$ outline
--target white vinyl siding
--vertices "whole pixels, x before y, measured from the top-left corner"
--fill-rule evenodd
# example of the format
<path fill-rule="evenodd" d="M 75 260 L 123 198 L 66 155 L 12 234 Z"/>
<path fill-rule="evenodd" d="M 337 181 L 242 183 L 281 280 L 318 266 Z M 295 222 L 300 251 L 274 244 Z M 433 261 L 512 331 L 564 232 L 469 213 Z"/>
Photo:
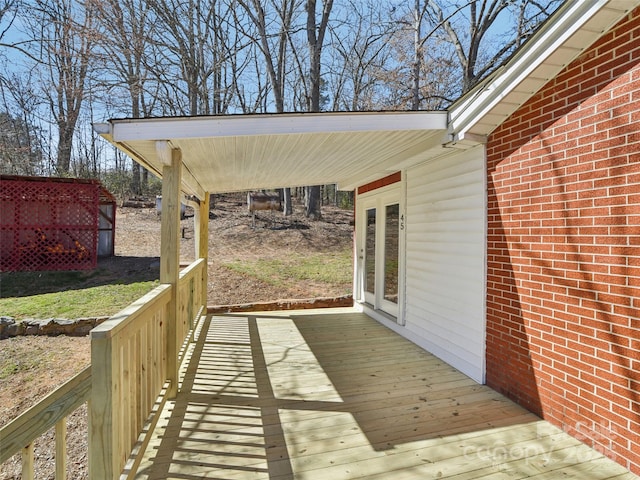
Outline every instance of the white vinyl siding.
<path fill-rule="evenodd" d="M 406 296 L 405 326 L 408 337 L 480 383 L 484 381 L 485 331 L 485 249 L 486 201 L 484 147 L 478 147 L 439 158 L 407 170 Z"/>

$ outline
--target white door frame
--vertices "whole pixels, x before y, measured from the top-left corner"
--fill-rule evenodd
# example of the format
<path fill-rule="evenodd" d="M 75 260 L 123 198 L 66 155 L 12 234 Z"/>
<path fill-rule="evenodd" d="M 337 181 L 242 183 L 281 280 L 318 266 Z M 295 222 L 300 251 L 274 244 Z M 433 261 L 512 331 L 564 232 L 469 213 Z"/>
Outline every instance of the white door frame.
<path fill-rule="evenodd" d="M 358 226 L 356 233 L 356 273 L 355 300 L 387 315 L 394 318 L 398 324 L 404 324 L 405 282 L 405 252 L 406 218 L 403 190 L 404 182 L 398 182 L 393 184 L 371 191 L 357 197 L 356 204 L 356 222 Z M 386 206 L 398 204 L 399 208 L 398 257 L 398 294 L 397 303 L 384 299 L 384 281 Z M 375 285 L 373 294 L 365 291 L 366 257 L 367 211 L 375 208 L 376 212 L 375 251 Z"/>

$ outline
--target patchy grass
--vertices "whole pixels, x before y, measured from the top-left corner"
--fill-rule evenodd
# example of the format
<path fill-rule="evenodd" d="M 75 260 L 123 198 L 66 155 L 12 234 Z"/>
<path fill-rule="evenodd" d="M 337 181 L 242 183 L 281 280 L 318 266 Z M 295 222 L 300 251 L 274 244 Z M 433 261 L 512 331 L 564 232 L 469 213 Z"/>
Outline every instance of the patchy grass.
<path fill-rule="evenodd" d="M 20 373 L 24 373 L 38 369 L 43 363 L 49 361 L 55 355 L 51 351 L 40 349 L 30 349 L 27 354 L 23 354 L 16 348 L 10 344 L 4 346 L 0 353 L 0 380 L 4 380 L 12 375 Z"/>
<path fill-rule="evenodd" d="M 0 274 L 0 297 L 5 298 L 14 297 L 29 296 L 35 294 L 51 292 L 62 291 L 74 285 L 81 285 L 101 275 L 101 270 L 76 271 L 38 271 L 16 272 L 6 272 Z"/>
<path fill-rule="evenodd" d="M 158 285 L 159 281 L 146 281 L 133 283 L 106 285 L 26 296 L 0 298 L 0 314 L 18 319 L 31 318 L 68 318 L 73 319 L 83 317 L 108 316 L 113 315 L 139 298 Z"/>
<path fill-rule="evenodd" d="M 17 319 L 32 318 L 42 319 L 53 318 L 65 318 L 74 319 L 82 317 L 109 316 L 116 313 L 158 285 L 159 265 L 155 258 L 143 257 L 111 257 L 100 261 L 97 268 L 91 270 L 75 271 L 44 271 L 6 272 L 0 273 L 0 315 L 13 317 Z"/>
<path fill-rule="evenodd" d="M 4 272 L 0 273 L 0 298 L 23 297 L 49 293 L 62 292 L 72 289 L 82 289 L 109 284 L 121 284 L 142 282 L 156 280 L 159 276 L 159 260 L 157 261 L 158 265 L 155 269 L 149 268 L 149 263 L 156 261 L 152 258 L 136 257 L 112 257 L 101 262 L 97 268 L 91 270 L 75 271 L 44 271 Z"/>
<path fill-rule="evenodd" d="M 324 253 L 300 255 L 293 255 L 286 258 L 270 259 L 259 259 L 252 261 L 246 259 L 227 262 L 223 265 L 232 270 L 258 279 L 266 283 L 277 286 L 289 286 L 300 281 L 308 281 L 326 284 L 332 286 L 345 286 L 345 292 L 350 292 L 352 281 L 352 252 L 349 248 L 333 253 Z"/>

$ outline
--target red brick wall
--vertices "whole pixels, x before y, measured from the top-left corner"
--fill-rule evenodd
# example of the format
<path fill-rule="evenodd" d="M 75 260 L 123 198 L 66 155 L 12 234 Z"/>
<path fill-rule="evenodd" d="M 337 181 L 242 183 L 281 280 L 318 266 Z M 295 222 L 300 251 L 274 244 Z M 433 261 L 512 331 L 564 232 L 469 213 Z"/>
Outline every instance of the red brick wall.
<path fill-rule="evenodd" d="M 488 281 L 487 304 L 487 383 L 635 472 L 640 474 L 640 9 L 637 10 L 569 66 L 491 135 L 488 145 Z"/>

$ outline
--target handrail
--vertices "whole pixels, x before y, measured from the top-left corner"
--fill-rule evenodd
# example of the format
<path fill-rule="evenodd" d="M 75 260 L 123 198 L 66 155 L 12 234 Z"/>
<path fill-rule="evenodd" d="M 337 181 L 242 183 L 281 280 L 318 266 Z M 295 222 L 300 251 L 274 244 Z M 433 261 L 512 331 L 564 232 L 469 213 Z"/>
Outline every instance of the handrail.
<path fill-rule="evenodd" d="M 199 270 L 204 263 L 205 261 L 204 257 L 196 260 L 190 264 L 180 271 L 180 278 L 183 278 L 188 276 Z"/>
<path fill-rule="evenodd" d="M 58 431 L 64 432 L 64 428 L 58 428 L 70 414 L 89 399 L 91 393 L 92 367 L 88 366 L 26 411 L 0 429 L 0 464 L 6 461 L 21 450 L 26 451 L 28 455 L 32 455 L 33 450 L 29 448 L 33 441 L 56 425 Z M 56 456 L 56 472 L 64 471 L 65 459 Z M 59 438 L 56 434 L 56 445 L 64 445 L 65 438 Z M 31 469 L 33 461 L 25 462 Z M 25 477 L 26 472 L 22 471 Z"/>
<path fill-rule="evenodd" d="M 134 451 L 137 458 L 144 453 L 145 440 L 141 436 L 150 431 L 149 427 L 160 412 L 157 401 L 168 385 L 167 354 L 167 342 L 179 342 L 190 337 L 196 318 L 202 314 L 206 296 L 202 281 L 206 264 L 204 258 L 194 262 L 181 272 L 176 287 L 176 303 L 172 302 L 173 286 L 169 284 L 162 284 L 119 313 L 97 327 L 91 333 L 93 376 L 90 415 L 89 457 L 91 478 L 100 479 L 115 478 L 127 468 L 126 477 L 134 476 L 138 461 L 126 463 Z M 175 338 L 168 338 L 169 322 L 175 322 Z"/>
<path fill-rule="evenodd" d="M 151 431 L 166 399 L 167 382 L 166 375 L 166 326 L 172 286 L 163 283 L 91 331 L 92 359 L 89 366 L 11 422 L 0 429 L 0 464 L 18 452 L 23 451 L 23 464 L 32 471 L 33 441 L 54 426 L 64 436 L 66 417 L 86 401 L 91 400 L 89 411 L 89 437 L 92 478 L 114 478 L 122 472 L 126 460 L 134 452 L 136 457 L 127 464 L 128 476 L 133 475 L 148 439 L 140 437 Z M 205 312 L 206 294 L 203 279 L 206 272 L 205 259 L 198 259 L 181 272 L 177 287 L 177 338 L 186 340 L 192 337 L 198 318 Z M 56 455 L 56 471 L 64 475 L 65 461 L 63 455 Z M 64 451 L 64 438 L 56 439 L 57 447 Z M 34 475 L 23 471 L 24 479 Z"/>
<path fill-rule="evenodd" d="M 136 318 L 144 315 L 154 307 L 154 297 L 168 296 L 172 285 L 164 284 L 155 288 L 122 310 L 91 330 L 91 338 L 111 338 L 131 324 L 132 318 Z"/>

